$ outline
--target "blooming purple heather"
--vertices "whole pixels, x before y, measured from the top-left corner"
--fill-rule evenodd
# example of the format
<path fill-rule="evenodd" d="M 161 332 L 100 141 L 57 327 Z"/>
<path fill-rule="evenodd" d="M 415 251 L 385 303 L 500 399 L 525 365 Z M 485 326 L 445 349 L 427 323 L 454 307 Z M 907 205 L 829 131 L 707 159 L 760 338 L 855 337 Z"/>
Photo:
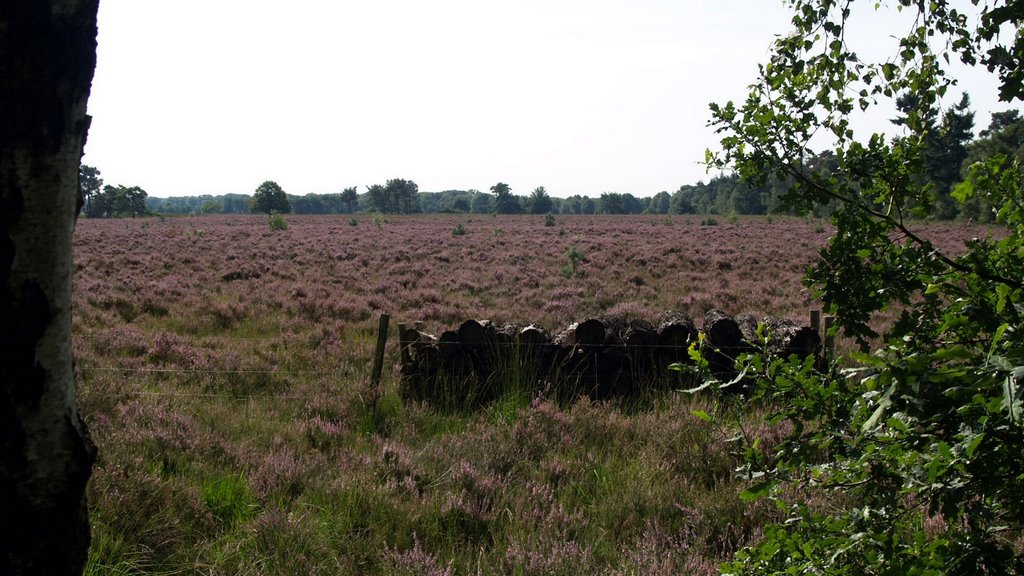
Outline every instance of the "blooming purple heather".
<path fill-rule="evenodd" d="M 288 229 L 269 231 L 265 216 L 218 216 L 79 221 L 75 234 L 73 341 L 79 402 L 100 453 L 89 487 L 92 573 L 357 574 L 709 574 L 736 550 L 760 537 L 762 526 L 782 518 L 774 505 L 738 499 L 748 482 L 734 474 L 740 461 L 725 440 L 739 432 L 707 424 L 693 413 L 716 411 L 714 401 L 666 389 L 640 401 L 566 401 L 541 385 L 536 395 L 508 394 L 469 412 L 460 398 L 440 407 L 402 397 L 394 325 L 421 322 L 423 331 L 439 335 L 469 319 L 538 326 L 552 333 L 589 316 L 615 315 L 654 322 L 668 312 L 699 318 L 710 308 L 804 322 L 815 301 L 800 279 L 831 232 L 827 223 L 791 218 L 747 218 L 705 227 L 698 217 L 559 216 L 557 227 L 545 226 L 542 216 L 391 216 L 377 227 L 369 214 L 350 216 L 284 216 Z M 942 249 L 955 254 L 965 239 L 990 233 L 984 227 L 927 224 L 922 232 Z M 744 432 L 767 446 L 781 441 L 788 429 L 764 421 L 762 409 L 750 407 Z M 379 384 L 370 378 L 379 314 L 390 314 L 392 328 Z M 829 506 L 828 496 L 809 489 L 784 496 L 814 508 Z M 937 532 L 943 526 L 941 517 L 921 518 Z"/>

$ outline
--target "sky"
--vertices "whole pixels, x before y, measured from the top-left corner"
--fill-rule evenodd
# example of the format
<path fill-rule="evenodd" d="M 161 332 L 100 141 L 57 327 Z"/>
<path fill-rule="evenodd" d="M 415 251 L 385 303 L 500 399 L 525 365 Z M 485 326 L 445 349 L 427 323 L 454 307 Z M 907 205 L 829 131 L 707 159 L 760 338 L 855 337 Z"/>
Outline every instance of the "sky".
<path fill-rule="evenodd" d="M 706 148 L 716 145 L 707 104 L 743 99 L 775 35 L 788 31 L 790 16 L 779 0 L 324 0 L 106 0 L 100 3 L 97 65 L 88 109 L 93 118 L 83 162 L 99 169 L 106 184 L 140 186 L 154 197 L 253 192 L 262 181 L 274 180 L 290 194 L 330 193 L 399 178 L 415 180 L 421 191 L 487 189 L 502 181 L 522 196 L 542 185 L 554 197 L 615 192 L 647 196 L 710 178 L 701 162 Z M 983 74 L 963 80 L 977 111 L 976 131 L 988 125 L 988 112 L 1007 108 L 996 103 L 995 89 Z M 886 46 L 885 28 L 904 25 L 888 16 L 866 15 L 858 40 L 868 52 Z"/>

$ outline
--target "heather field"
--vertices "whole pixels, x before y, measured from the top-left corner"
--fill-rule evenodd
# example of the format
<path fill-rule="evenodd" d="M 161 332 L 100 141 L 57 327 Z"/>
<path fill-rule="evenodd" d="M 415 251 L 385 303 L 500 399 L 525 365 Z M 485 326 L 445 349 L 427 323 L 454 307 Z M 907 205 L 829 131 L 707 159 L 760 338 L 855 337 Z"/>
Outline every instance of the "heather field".
<path fill-rule="evenodd" d="M 438 333 L 470 318 L 541 325 L 552 332 L 590 316 L 615 315 L 653 320 L 670 311 L 700 318 L 710 308 L 803 320 L 815 304 L 800 278 L 831 230 L 824 221 L 783 218 L 720 219 L 713 226 L 699 217 L 619 216 L 532 217 L 451 216 L 286 216 L 287 230 L 271 230 L 265 216 L 80 220 L 76 231 L 73 329 L 79 399 L 100 454 L 89 488 L 93 538 L 88 574 L 714 574 L 718 562 L 759 535 L 763 524 L 779 519 L 766 502 L 743 502 L 728 439 L 738 432 L 771 444 L 786 432 L 760 423 L 758 407 L 747 407 L 746 430 L 719 429 L 696 417 L 693 412 L 740 409 L 735 400 L 670 392 L 628 401 L 559 403 L 547 396 L 503 398 L 476 412 L 441 410 L 400 397 L 395 339 L 389 340 L 382 388 L 369 385 L 378 314 L 390 313 L 393 323 L 421 321 L 425 331 Z M 941 247 L 955 253 L 964 239 L 988 233 L 981 227 L 928 225 L 926 233 Z M 818 494 L 793 494 L 814 503 Z"/>

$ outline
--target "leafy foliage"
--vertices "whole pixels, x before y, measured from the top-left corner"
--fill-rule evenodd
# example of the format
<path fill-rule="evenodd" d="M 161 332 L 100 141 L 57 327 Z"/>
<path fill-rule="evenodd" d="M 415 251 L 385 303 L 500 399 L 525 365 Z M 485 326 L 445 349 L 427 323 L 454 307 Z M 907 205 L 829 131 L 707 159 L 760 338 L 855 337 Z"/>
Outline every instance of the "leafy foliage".
<path fill-rule="evenodd" d="M 940 252 L 915 226 L 913 218 L 930 214 L 936 201 L 936 185 L 925 178 L 934 123 L 928 118 L 954 81 L 946 69 L 951 55 L 968 64 L 983 63 L 1001 76 L 1004 99 L 1022 98 L 1020 62 L 1009 47 L 989 44 L 1000 22 L 1020 23 L 1022 1 L 986 3 L 977 26 L 949 2 L 899 0 L 895 6 L 916 16 L 894 59 L 877 63 L 862 61 L 846 44 L 845 33 L 853 2 L 792 0 L 794 31 L 777 39 L 770 58 L 743 104 L 711 105 L 723 149 L 707 154 L 712 167 L 734 166 L 745 180 L 759 186 L 773 178 L 793 183 L 783 202 L 789 209 L 806 212 L 829 204 L 836 233 L 807 278 L 846 333 L 858 339 L 865 351 L 875 342 L 874 353 L 857 352 L 829 367 L 756 353 L 743 359 L 743 373 L 758 381 L 756 396 L 775 408 L 771 421 L 791 423 L 792 435 L 768 454 L 752 439 L 746 440 L 746 475 L 755 482 L 746 494 L 751 498 L 770 496 L 790 517 L 784 524 L 766 531 L 762 542 L 740 553 L 724 571 L 747 574 L 1018 574 L 1024 572 L 1020 554 L 1024 533 L 1024 508 L 1019 497 L 1024 485 L 1024 424 L 1020 397 L 1024 383 L 1024 339 L 1022 335 L 1024 248 L 1024 170 L 1019 160 L 999 153 L 971 166 L 967 180 L 953 190 L 950 197 L 962 205 L 980 197 L 1006 231 L 1000 237 L 971 240 L 964 254 L 955 258 Z M 912 92 L 917 103 L 905 109 L 904 134 L 889 139 L 879 133 L 857 139 L 851 121 L 857 112 Z M 810 485 L 834 492 L 833 507 L 795 505 L 783 496 Z M 805 160 L 822 133 L 830 137 L 832 165 L 808 171 Z M 878 336 L 869 324 L 879 311 L 904 310 L 886 334 Z"/>
<path fill-rule="evenodd" d="M 275 211 L 270 214 L 268 222 L 269 228 L 273 231 L 277 231 L 286 230 L 288 227 L 288 225 L 281 214 Z"/>
<path fill-rule="evenodd" d="M 385 213 L 411 213 L 420 211 L 418 195 L 418 186 L 413 180 L 397 179 L 390 179 L 383 185 L 375 184 L 368 187 L 366 196 L 369 207 L 376 212 Z M 352 194 L 347 192 L 350 198 Z"/>
<path fill-rule="evenodd" d="M 523 208 L 519 198 L 511 193 L 511 189 L 507 183 L 499 182 L 489 189 L 494 193 L 493 210 L 495 214 L 518 214 L 523 212 Z"/>
<path fill-rule="evenodd" d="M 79 210 L 87 217 L 110 217 L 129 216 L 133 217 L 145 215 L 149 213 L 146 205 L 147 195 L 146 191 L 137 186 L 128 187 L 120 185 L 104 185 L 100 170 L 94 167 L 82 164 L 79 169 Z"/>
<path fill-rule="evenodd" d="M 87 217 L 107 218 L 112 217 L 134 217 L 147 215 L 146 201 L 147 195 L 146 191 L 137 186 L 128 187 L 120 185 L 105 185 L 102 192 L 90 194 L 87 198 L 85 206 L 85 213 Z M 98 177 L 98 170 L 95 174 L 99 183 Z"/>
<path fill-rule="evenodd" d="M 102 191 L 103 183 L 100 171 L 96 168 L 92 166 L 81 164 L 79 170 L 79 188 L 80 192 L 79 207 L 80 211 L 84 209 L 88 213 L 89 202 Z"/>
<path fill-rule="evenodd" d="M 254 213 L 261 213 L 270 214 L 274 212 L 283 213 L 287 213 L 291 211 L 291 207 L 287 195 L 281 187 L 275 181 L 265 181 L 257 187 L 254 195 L 250 200 L 250 211 Z"/>
<path fill-rule="evenodd" d="M 358 193 L 356 187 L 348 187 L 343 190 L 340 198 L 345 204 L 349 213 L 354 213 L 355 209 L 358 204 Z"/>
<path fill-rule="evenodd" d="M 531 214 L 547 214 L 551 212 L 554 206 L 550 196 L 543 185 L 534 189 L 527 201 L 527 205 Z"/>

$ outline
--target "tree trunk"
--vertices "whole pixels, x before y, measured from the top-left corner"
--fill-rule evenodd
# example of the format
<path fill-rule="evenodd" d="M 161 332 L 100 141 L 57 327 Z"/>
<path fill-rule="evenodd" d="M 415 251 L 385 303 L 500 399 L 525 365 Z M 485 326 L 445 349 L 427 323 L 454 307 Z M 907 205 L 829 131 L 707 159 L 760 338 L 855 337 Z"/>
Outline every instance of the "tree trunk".
<path fill-rule="evenodd" d="M 50 2 L 24 0 L 0 3 L 0 306 L 0 523 L 0 574 L 80 574 L 90 545 L 85 490 L 95 453 L 76 408 L 71 349 L 71 307 L 72 239 L 78 199 L 78 171 L 88 124 L 86 105 L 95 66 L 97 0 L 54 0 Z"/>

